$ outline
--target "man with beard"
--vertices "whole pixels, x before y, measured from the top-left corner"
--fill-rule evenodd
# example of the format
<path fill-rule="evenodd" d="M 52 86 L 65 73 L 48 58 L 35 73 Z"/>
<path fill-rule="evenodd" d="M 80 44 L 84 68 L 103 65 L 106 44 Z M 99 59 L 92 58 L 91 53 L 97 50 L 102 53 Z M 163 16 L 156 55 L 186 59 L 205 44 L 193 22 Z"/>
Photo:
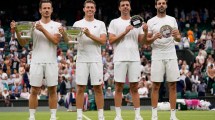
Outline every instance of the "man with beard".
<path fill-rule="evenodd" d="M 145 27 L 147 27 L 146 25 L 142 25 L 142 26 L 138 28 L 134 28 L 130 23 L 131 19 L 130 12 L 131 11 L 130 0 L 120 0 L 119 3 L 119 11 L 121 12 L 121 16 L 119 18 L 113 19 L 110 23 L 108 30 L 109 36 L 109 40 L 110 44 L 113 44 L 114 52 L 113 63 L 114 61 L 114 69 L 115 91 L 115 95 L 114 97 L 115 101 L 115 105 L 116 115 L 115 120 L 122 120 L 121 111 L 122 98 L 122 94 L 124 83 L 126 82 L 126 78 L 127 76 L 130 84 L 130 91 L 131 93 L 134 106 L 135 116 L 135 120 L 140 120 L 144 119 L 140 116 L 140 101 L 138 91 L 138 85 L 140 73 L 140 58 L 138 46 L 138 42 L 143 43 L 143 39 L 146 39 L 144 32 L 147 32 Z"/>
<path fill-rule="evenodd" d="M 169 99 L 171 107 L 171 113 L 170 120 L 178 120 L 175 115 L 176 111 L 175 109 L 176 105 L 176 83 L 178 80 L 179 75 L 180 77 L 179 70 L 177 60 L 177 58 L 174 41 L 180 42 L 179 41 L 181 40 L 181 36 L 179 32 L 177 23 L 175 18 L 174 18 L 170 16 L 166 15 L 167 4 L 167 0 L 155 0 L 155 7 L 157 10 L 157 15 L 149 20 L 148 21 L 147 23 L 148 27 L 148 33 L 147 38 L 148 39 L 143 42 L 145 43 L 152 46 L 152 58 L 151 75 L 151 79 L 153 83 L 152 90 L 151 98 L 152 108 L 152 120 L 158 120 L 157 112 L 158 96 L 160 86 L 163 81 L 163 77 L 165 73 L 166 75 L 166 81 L 168 82 L 169 94 Z"/>

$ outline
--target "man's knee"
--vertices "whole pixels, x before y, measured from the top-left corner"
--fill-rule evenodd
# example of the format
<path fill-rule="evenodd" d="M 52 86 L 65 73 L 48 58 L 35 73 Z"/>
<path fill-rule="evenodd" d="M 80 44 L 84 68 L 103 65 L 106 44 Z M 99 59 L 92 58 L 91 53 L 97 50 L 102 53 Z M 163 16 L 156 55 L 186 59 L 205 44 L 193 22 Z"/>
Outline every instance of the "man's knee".
<path fill-rule="evenodd" d="M 102 90 L 102 86 L 101 85 L 97 85 L 93 87 L 95 93 L 98 94 L 102 94 L 103 93 Z"/>
<path fill-rule="evenodd" d="M 57 91 L 56 86 L 52 86 L 54 87 L 48 87 L 49 94 L 52 95 L 57 93 Z"/>
<path fill-rule="evenodd" d="M 86 88 L 86 86 L 82 85 L 78 85 L 77 88 L 77 92 L 80 93 L 84 93 Z"/>
<path fill-rule="evenodd" d="M 131 93 L 137 93 L 138 91 L 138 82 L 136 83 L 130 83 L 130 87 Z"/>
<path fill-rule="evenodd" d="M 169 89 L 174 90 L 176 89 L 176 82 L 169 82 L 168 85 Z"/>
<path fill-rule="evenodd" d="M 122 93 L 123 91 L 124 84 L 122 83 L 116 83 L 115 92 Z"/>
<path fill-rule="evenodd" d="M 154 90 L 152 91 L 159 91 L 160 88 L 160 84 L 162 83 L 153 83 L 152 89 Z"/>
<path fill-rule="evenodd" d="M 37 96 L 39 94 L 40 88 L 36 87 L 31 87 L 31 95 Z"/>

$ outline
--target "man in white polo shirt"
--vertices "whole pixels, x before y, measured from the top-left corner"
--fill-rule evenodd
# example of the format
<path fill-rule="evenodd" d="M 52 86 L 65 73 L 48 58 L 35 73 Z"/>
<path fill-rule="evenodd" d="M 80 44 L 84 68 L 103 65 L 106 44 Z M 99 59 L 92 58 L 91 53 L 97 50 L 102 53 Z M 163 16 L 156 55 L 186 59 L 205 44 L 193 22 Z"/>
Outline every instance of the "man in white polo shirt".
<path fill-rule="evenodd" d="M 57 98 L 57 94 L 58 76 L 57 54 L 57 44 L 59 43 L 61 36 L 58 29 L 61 27 L 61 24 L 57 22 L 51 20 L 51 15 L 53 11 L 52 2 L 49 0 L 41 0 L 39 4 L 39 11 L 41 15 L 41 19 L 40 20 L 36 22 L 34 30 L 32 31 L 33 45 L 32 55 L 32 59 L 30 67 L 30 81 L 31 89 L 29 101 L 29 109 L 30 115 L 29 120 L 35 120 L 35 112 L 38 105 L 38 101 L 37 96 L 40 90 L 43 83 L 43 78 L 45 77 L 48 88 L 49 98 L 49 106 L 51 114 L 50 120 L 56 120 Z M 19 44 L 23 46 L 28 43 L 29 39 L 25 39 L 21 38 L 21 36 L 17 28 L 16 29 L 16 25 L 15 21 L 11 21 L 11 29 L 15 29 L 15 30 Z"/>
<path fill-rule="evenodd" d="M 115 91 L 115 95 L 114 97 L 115 101 L 115 105 L 116 115 L 115 120 L 122 120 L 121 112 L 122 96 L 123 87 L 126 80 L 126 74 L 128 78 L 130 85 L 130 89 L 134 106 L 135 114 L 135 120 L 140 120 L 144 119 L 140 116 L 140 101 L 138 91 L 138 85 L 140 74 L 140 63 L 139 44 L 138 42 L 142 43 L 143 39 L 147 37 L 144 34 L 143 30 L 144 28 L 144 24 L 143 26 L 138 28 L 134 28 L 130 23 L 131 19 L 130 12 L 131 11 L 130 0 L 120 0 L 119 3 L 119 11 L 121 12 L 121 16 L 119 18 L 113 19 L 110 23 L 108 28 L 109 38 L 109 43 L 113 45 L 114 53 L 113 61 L 114 63 L 114 71 Z"/>
<path fill-rule="evenodd" d="M 78 42 L 76 66 L 76 77 L 77 91 L 76 98 L 77 116 L 77 120 L 82 120 L 82 111 L 84 100 L 84 91 L 85 91 L 88 80 L 89 75 L 90 75 L 91 85 L 93 85 L 93 90 L 95 93 L 96 104 L 98 112 L 98 120 L 104 120 L 103 108 L 104 104 L 104 97 L 102 89 L 103 79 L 103 66 L 101 52 L 101 45 L 106 43 L 107 35 L 106 28 L 104 22 L 101 21 L 94 18 L 94 17 L 96 10 L 96 3 L 92 0 L 87 0 L 84 2 L 84 6 L 83 10 L 85 14 L 84 18 L 74 23 L 73 27 L 79 27 L 83 29 L 84 34 L 78 37 L 77 40 Z M 64 39 L 68 40 L 68 38 L 65 33 L 62 32 Z M 61 32 L 62 28 L 60 31 Z"/>
<path fill-rule="evenodd" d="M 178 120 L 175 115 L 176 109 L 175 111 L 176 103 L 176 84 L 178 80 L 179 76 L 179 71 L 176 52 L 175 45 L 175 41 L 180 42 L 181 38 L 176 20 L 176 19 L 170 16 L 166 15 L 167 3 L 168 0 L 155 0 L 155 7 L 157 10 L 157 15 L 149 20 L 147 21 L 148 29 L 148 37 L 146 41 L 144 41 L 145 43 L 149 45 L 151 44 L 152 49 L 152 53 L 151 78 L 152 83 L 153 81 L 151 98 L 152 108 L 152 120 L 158 120 L 157 111 L 158 97 L 159 89 L 161 84 L 164 80 L 164 74 L 166 74 L 166 81 L 168 82 L 169 94 L 169 99 L 171 107 L 171 113 L 170 120 Z"/>

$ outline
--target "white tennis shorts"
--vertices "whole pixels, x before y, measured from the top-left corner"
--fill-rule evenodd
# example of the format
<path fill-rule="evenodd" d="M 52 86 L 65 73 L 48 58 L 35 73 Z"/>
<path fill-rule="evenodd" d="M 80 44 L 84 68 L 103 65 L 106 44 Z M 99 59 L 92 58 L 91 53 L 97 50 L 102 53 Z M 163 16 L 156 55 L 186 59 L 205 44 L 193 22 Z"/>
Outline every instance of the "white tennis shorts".
<path fill-rule="evenodd" d="M 91 85 L 101 85 L 103 82 L 103 65 L 102 63 L 94 62 L 90 63 L 89 61 L 89 63 L 81 62 L 82 63 L 77 62 L 76 65 L 76 84 L 79 85 L 87 85 L 88 82 L 88 78 L 90 74 Z"/>
<path fill-rule="evenodd" d="M 125 83 L 126 81 L 126 75 L 128 78 L 129 82 L 138 82 L 139 80 L 140 74 L 141 74 L 140 70 L 141 66 L 139 61 L 128 61 L 130 62 L 124 61 L 126 62 L 122 61 L 124 62 L 114 62 L 114 79 L 116 82 L 120 82 Z"/>
<path fill-rule="evenodd" d="M 178 63 L 177 59 L 168 59 L 166 60 L 154 60 L 152 61 L 151 70 L 151 80 L 154 82 L 163 82 L 164 80 L 164 75 L 166 72 L 166 80 L 169 82 L 173 82 L 178 81 L 178 79 L 180 76 L 179 70 Z"/>
<path fill-rule="evenodd" d="M 48 86 L 54 86 L 58 85 L 58 64 L 56 63 L 32 63 L 30 66 L 30 85 L 33 86 L 37 87 L 41 87 L 44 82 L 43 79 L 45 76 L 45 84 Z"/>

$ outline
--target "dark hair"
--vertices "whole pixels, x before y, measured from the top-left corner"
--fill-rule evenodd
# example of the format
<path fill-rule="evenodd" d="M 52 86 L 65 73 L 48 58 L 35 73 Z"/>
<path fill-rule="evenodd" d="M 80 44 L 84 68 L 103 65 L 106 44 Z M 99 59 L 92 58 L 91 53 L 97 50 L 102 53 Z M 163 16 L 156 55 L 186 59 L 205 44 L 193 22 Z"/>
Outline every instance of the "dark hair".
<path fill-rule="evenodd" d="M 52 1 L 50 0 L 40 0 L 39 7 L 40 8 L 41 8 L 43 3 L 50 3 L 52 6 Z"/>
<path fill-rule="evenodd" d="M 120 3 L 126 1 L 128 1 L 130 3 L 132 2 L 129 0 L 119 0 L 118 5 L 119 7 L 120 5 Z"/>
<path fill-rule="evenodd" d="M 155 0 L 155 4 L 157 4 L 157 1 L 160 1 L 158 0 Z M 167 4 L 168 1 L 169 0 L 165 0 Z"/>
<path fill-rule="evenodd" d="M 210 65 L 211 69 L 213 68 L 213 64 Z"/>
<path fill-rule="evenodd" d="M 94 0 L 86 0 L 84 3 L 84 8 L 87 3 L 91 3 L 95 5 L 96 7 L 96 4 Z"/>

